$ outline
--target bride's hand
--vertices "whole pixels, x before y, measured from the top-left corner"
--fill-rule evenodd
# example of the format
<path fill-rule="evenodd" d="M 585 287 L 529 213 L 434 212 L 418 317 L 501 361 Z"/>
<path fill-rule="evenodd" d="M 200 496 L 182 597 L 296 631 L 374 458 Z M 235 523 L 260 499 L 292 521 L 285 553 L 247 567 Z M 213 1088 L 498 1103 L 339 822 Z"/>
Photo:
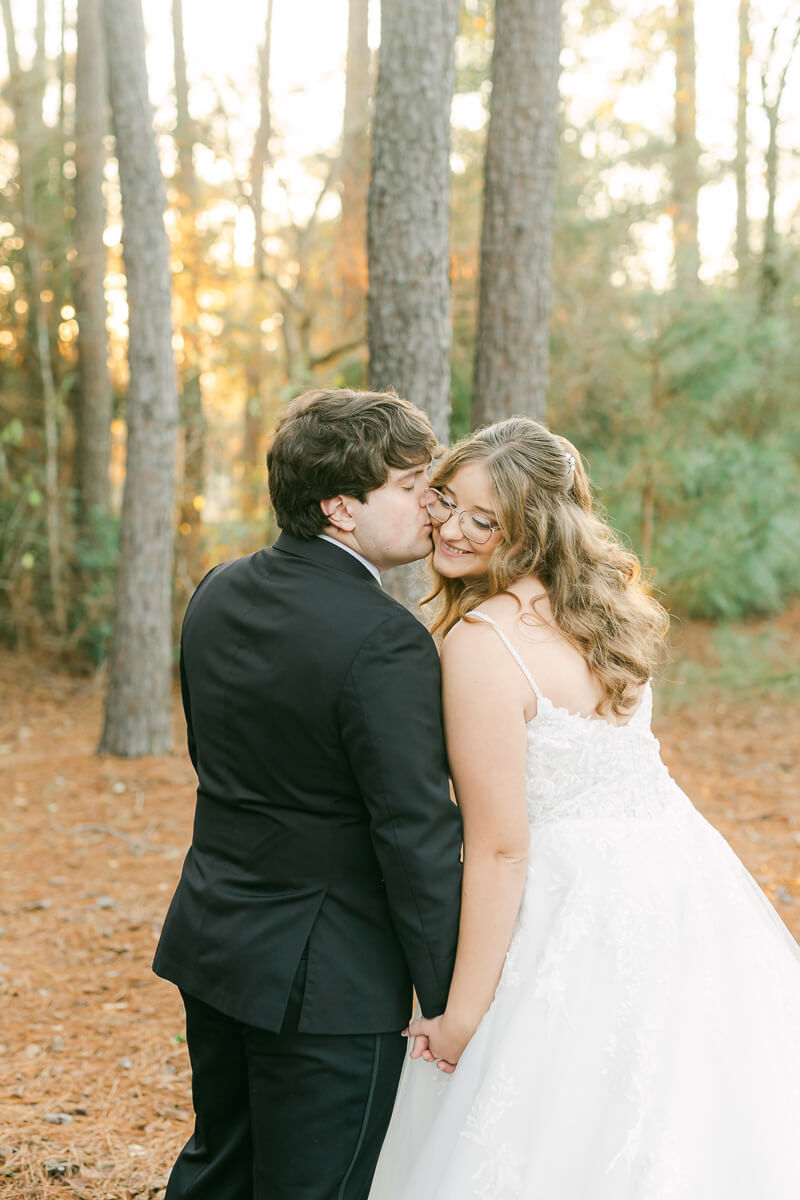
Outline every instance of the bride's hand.
<path fill-rule="evenodd" d="M 446 1014 L 430 1019 L 423 1018 L 410 1022 L 408 1029 L 409 1036 L 416 1038 L 411 1057 L 415 1058 L 424 1057 L 428 1062 L 437 1060 L 437 1067 L 446 1073 L 452 1073 L 472 1033 L 457 1027 Z"/>

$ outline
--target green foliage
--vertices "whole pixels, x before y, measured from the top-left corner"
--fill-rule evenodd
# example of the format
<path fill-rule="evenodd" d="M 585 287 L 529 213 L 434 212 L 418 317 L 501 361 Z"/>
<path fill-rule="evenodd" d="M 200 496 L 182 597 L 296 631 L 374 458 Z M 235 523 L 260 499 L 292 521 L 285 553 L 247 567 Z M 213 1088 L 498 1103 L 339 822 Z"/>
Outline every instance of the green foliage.
<path fill-rule="evenodd" d="M 800 423 L 795 396 L 800 367 L 797 327 L 800 267 L 796 235 L 782 229 L 776 256 L 778 283 L 768 313 L 760 310 L 757 272 L 737 285 L 725 278 L 684 295 L 674 286 L 659 293 L 649 277 L 647 238 L 669 218 L 671 137 L 630 101 L 631 90 L 656 77 L 666 45 L 663 6 L 639 12 L 610 0 L 566 0 L 552 303 L 550 423 L 578 444 L 613 523 L 642 555 L 673 612 L 724 620 L 780 609 L 800 587 Z M 325 204 L 309 229 L 272 212 L 266 224 L 266 278 L 259 282 L 236 255 L 240 178 L 246 177 L 252 135 L 240 87 L 221 88 L 216 108 L 193 115 L 198 177 L 191 197 L 181 194 L 176 175 L 169 189 L 178 370 L 201 377 L 206 408 L 208 505 L 201 528 L 203 562 L 209 566 L 273 540 L 276 530 L 265 510 L 260 424 L 271 425 L 281 406 L 304 384 L 367 386 L 363 338 L 364 246 L 342 245 L 340 220 Z M 45 505 L 44 411 L 34 325 L 36 308 L 13 134 L 8 126 L 0 145 L 8 169 L 0 188 L 0 229 L 4 238 L 0 300 L 0 634 L 10 641 L 52 636 Z M 110 632 L 118 530 L 112 518 L 81 534 L 76 521 L 76 344 L 64 309 L 74 307 L 73 201 L 70 94 L 63 129 L 51 110 L 35 126 L 29 161 L 55 385 L 62 402 L 58 422 L 62 554 L 69 593 L 69 627 L 63 646 L 96 663 L 105 656 Z M 494 5 L 488 0 L 464 0 L 460 12 L 452 153 L 451 271 L 453 328 L 451 436 L 468 432 L 475 347 L 486 126 L 475 129 L 475 113 L 489 110 Z M 120 252 L 108 255 L 115 418 L 124 417 L 124 327 Z M 624 66 L 597 90 L 606 36 L 613 29 L 617 46 L 628 45 Z M 333 150 L 305 161 L 306 176 L 321 189 Z M 272 137 L 273 181 L 292 192 L 283 175 L 284 141 Z M 704 148 L 703 175 L 709 182 L 731 168 Z M 177 560 L 176 610 L 194 581 Z M 243 409 L 252 404 L 256 435 L 242 445 Z M 108 179 L 109 224 L 120 219 L 116 184 Z M 362 295 L 347 316 L 343 283 Z M 38 92 L 31 108 L 44 112 Z"/>
<path fill-rule="evenodd" d="M 79 653 L 96 665 L 107 657 L 113 626 L 114 592 L 119 544 L 119 519 L 113 516 L 100 513 L 91 515 L 89 528 L 81 534 L 75 544 L 72 556 L 77 579 L 73 592 L 75 602 L 71 617 L 71 639 Z"/>
<path fill-rule="evenodd" d="M 725 621 L 709 631 L 707 647 L 700 659 L 682 654 L 670 660 L 660 675 L 658 682 L 659 707 L 668 710 L 679 709 L 717 693 L 734 698 L 744 695 L 775 694 L 794 699 L 800 698 L 800 670 L 797 666 L 797 653 L 791 633 L 777 626 L 755 630 L 748 626 Z"/>
<path fill-rule="evenodd" d="M 354 358 L 341 364 L 331 386 L 356 389 L 366 389 L 368 385 L 367 372 L 367 365 L 359 359 Z"/>
<path fill-rule="evenodd" d="M 451 404 L 450 435 L 452 441 L 456 441 L 468 434 L 470 427 L 470 408 L 472 385 L 471 363 L 453 363 L 451 378 Z"/>
<path fill-rule="evenodd" d="M 625 532 L 655 573 L 655 581 L 670 607 L 695 617 L 732 618 L 755 612 L 777 612 L 800 587 L 800 420 L 782 387 L 776 390 L 774 364 L 799 358 L 789 324 L 782 318 L 762 321 L 736 293 L 709 289 L 677 310 L 671 298 L 639 300 L 624 332 L 594 346 L 581 374 L 592 381 L 580 404 L 575 393 L 559 417 L 556 392 L 550 419 L 579 445 L 614 525 Z M 566 354 L 554 364 L 554 379 L 563 379 Z"/>
<path fill-rule="evenodd" d="M 562 168 L 562 201 L 557 229 L 551 345 L 550 424 L 573 440 L 585 456 L 595 486 L 613 524 L 644 558 L 667 605 L 676 612 L 719 620 L 779 611 L 800 588 L 800 415 L 793 395 L 800 372 L 800 348 L 793 333 L 796 317 L 794 280 L 784 279 L 784 311 L 762 314 L 750 289 L 740 291 L 727 283 L 699 288 L 691 298 L 670 292 L 660 295 L 628 278 L 610 286 L 608 278 L 624 264 L 625 234 L 631 215 L 610 210 L 591 219 L 574 194 L 586 182 L 581 169 Z M 452 436 L 460 436 L 468 426 L 473 341 L 468 322 L 459 316 L 470 300 L 456 287 Z M 463 213 L 453 227 L 468 227 Z"/>
<path fill-rule="evenodd" d="M 780 440 L 771 437 L 749 442 L 734 433 L 693 445 L 689 431 L 659 462 L 651 544 L 646 559 L 652 568 L 655 583 L 671 609 L 696 617 L 729 618 L 779 611 L 793 593 L 800 591 L 800 473 L 796 459 Z M 614 526 L 631 534 L 636 549 L 642 552 L 642 498 L 639 465 L 633 461 L 626 472 L 610 459 L 614 451 L 597 445 L 588 456 Z"/>
<path fill-rule="evenodd" d="M 595 486 L 613 524 L 643 557 L 668 605 L 676 613 L 720 619 L 780 610 L 800 586 L 800 419 L 794 394 L 800 373 L 800 351 L 795 334 L 800 277 L 796 249 L 787 238 L 783 242 L 781 301 L 769 315 L 760 310 L 755 279 L 737 287 L 732 279 L 696 288 L 693 294 L 654 291 L 643 276 L 638 225 L 659 219 L 669 198 L 668 179 L 658 163 L 669 152 L 656 137 L 617 121 L 610 111 L 589 129 L 571 128 L 566 111 L 559 161 L 552 301 L 549 422 L 572 439 L 585 456 Z M 452 434 L 459 437 L 469 425 L 480 205 L 480 136 L 461 131 L 455 147 L 466 168 L 454 181 L 453 250 L 454 349 Z M 606 143 L 622 153 L 629 179 L 623 198 L 609 190 L 621 160 L 603 155 Z M 583 18 L 605 12 L 604 5 L 588 6 Z"/>
<path fill-rule="evenodd" d="M 45 567 L 47 547 L 42 510 L 42 495 L 32 474 L 28 473 L 14 483 L 7 478 L 0 494 L 0 635 L 8 645 L 15 645 L 40 624 L 38 608 L 47 604 L 48 591 Z"/>

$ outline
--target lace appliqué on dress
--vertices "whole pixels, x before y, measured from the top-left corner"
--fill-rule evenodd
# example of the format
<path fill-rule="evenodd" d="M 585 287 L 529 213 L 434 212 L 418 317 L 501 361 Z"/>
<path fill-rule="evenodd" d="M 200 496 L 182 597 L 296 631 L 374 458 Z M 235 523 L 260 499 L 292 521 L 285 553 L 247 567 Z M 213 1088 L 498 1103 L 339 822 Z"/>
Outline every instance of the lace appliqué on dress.
<path fill-rule="evenodd" d="M 503 1120 L 519 1095 L 519 1089 L 512 1077 L 501 1064 L 488 1087 L 488 1094 L 479 1093 L 468 1115 L 461 1136 L 476 1145 L 486 1153 L 473 1177 L 473 1200 L 500 1200 L 504 1197 L 515 1197 L 521 1194 L 520 1162 L 511 1139 L 502 1139 Z"/>

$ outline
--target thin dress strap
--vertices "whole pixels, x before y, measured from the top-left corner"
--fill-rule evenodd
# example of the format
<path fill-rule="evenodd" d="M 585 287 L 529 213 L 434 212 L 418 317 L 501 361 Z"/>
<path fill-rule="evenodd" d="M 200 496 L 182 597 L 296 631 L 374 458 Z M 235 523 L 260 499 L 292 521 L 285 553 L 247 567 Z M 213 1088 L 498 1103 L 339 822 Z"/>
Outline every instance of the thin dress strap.
<path fill-rule="evenodd" d="M 494 620 L 487 615 L 474 611 L 467 614 L 467 620 L 476 619 L 486 622 L 494 629 L 522 671 L 536 696 L 540 700 L 544 698 L 526 665 L 506 634 L 501 629 Z"/>

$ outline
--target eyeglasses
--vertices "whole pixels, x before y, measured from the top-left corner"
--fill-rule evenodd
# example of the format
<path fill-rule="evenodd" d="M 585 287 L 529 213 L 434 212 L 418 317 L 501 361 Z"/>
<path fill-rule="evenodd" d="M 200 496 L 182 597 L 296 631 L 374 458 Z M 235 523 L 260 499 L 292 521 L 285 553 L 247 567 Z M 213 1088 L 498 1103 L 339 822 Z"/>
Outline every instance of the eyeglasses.
<path fill-rule="evenodd" d="M 458 509 L 455 503 L 435 488 L 429 486 L 424 493 L 425 506 L 432 520 L 442 526 L 452 517 L 456 515 L 461 532 L 466 539 L 475 544 L 483 544 L 489 541 L 495 531 L 500 531 L 500 526 L 482 513 Z"/>

